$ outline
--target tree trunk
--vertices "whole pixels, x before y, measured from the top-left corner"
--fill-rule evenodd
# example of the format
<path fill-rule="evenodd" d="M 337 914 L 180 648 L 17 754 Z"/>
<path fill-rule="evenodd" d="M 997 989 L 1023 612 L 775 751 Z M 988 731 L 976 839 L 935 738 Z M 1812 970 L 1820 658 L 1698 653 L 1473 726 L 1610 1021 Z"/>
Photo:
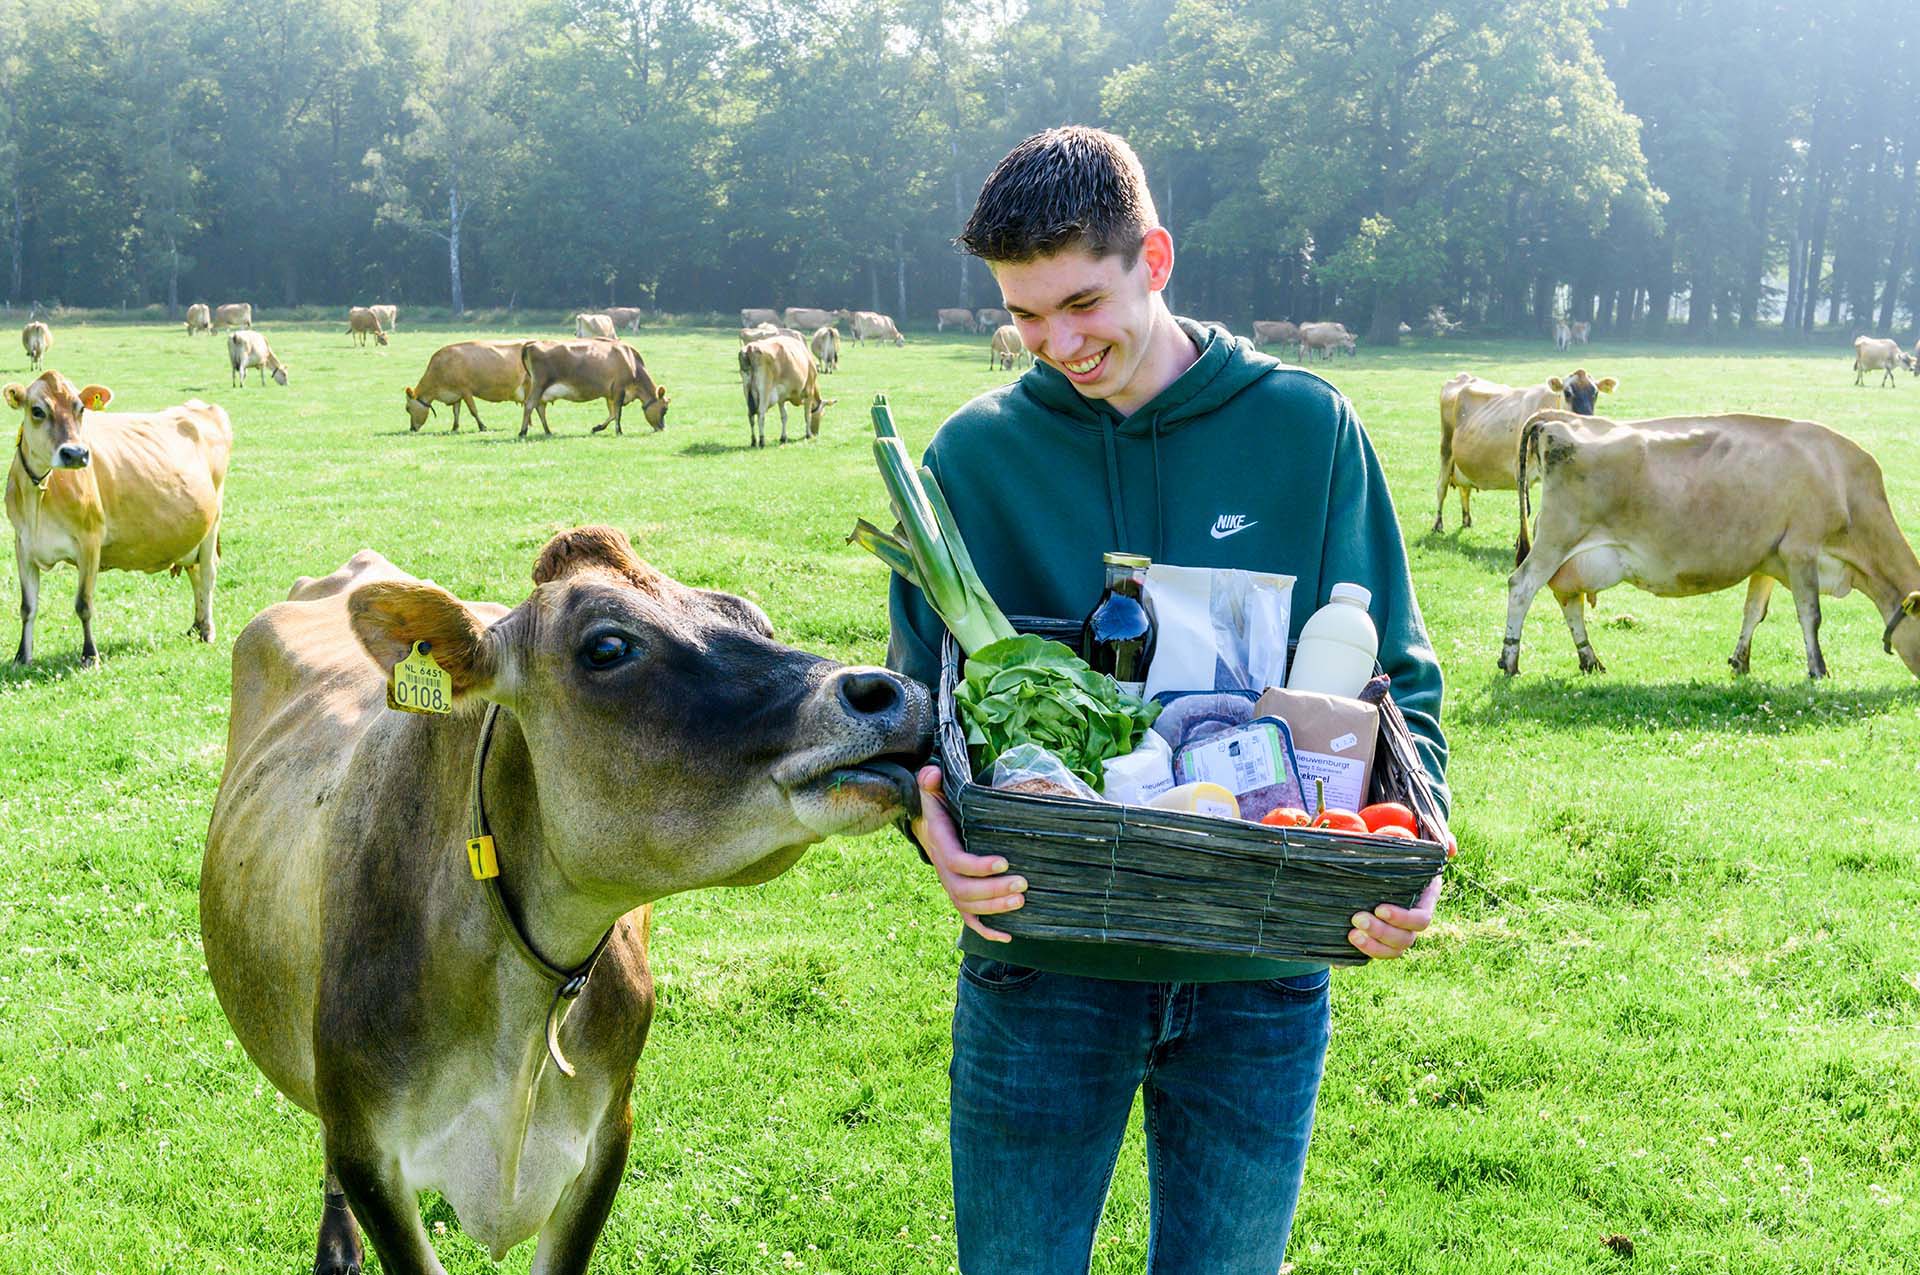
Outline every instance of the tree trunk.
<path fill-rule="evenodd" d="M 1881 294 L 1879 314 L 1875 327 L 1876 334 L 1885 337 L 1891 334 L 1896 300 L 1906 270 L 1915 198 L 1915 178 L 1920 169 L 1920 152 L 1916 152 L 1911 138 L 1905 148 L 1907 162 L 1905 175 L 1901 182 L 1900 206 L 1892 250 L 1889 255 L 1885 284 Z"/>
<path fill-rule="evenodd" d="M 962 202 L 963 188 L 958 157 L 957 141 L 950 139 L 950 157 L 954 165 L 953 176 L 955 216 L 957 221 L 964 219 L 965 213 Z M 959 299 L 957 304 L 961 307 L 971 309 L 970 282 L 970 271 L 971 257 L 962 251 L 959 255 Z"/>
<path fill-rule="evenodd" d="M 1808 239 L 1807 255 L 1803 268 L 1803 303 L 1798 325 L 1802 335 L 1810 335 L 1813 329 L 1822 286 L 1825 254 L 1825 239 L 1831 199 L 1831 179 L 1824 171 L 1814 188 L 1814 212 Z"/>
<path fill-rule="evenodd" d="M 1768 243 L 1768 207 L 1770 200 L 1771 184 L 1764 170 L 1756 168 L 1749 185 L 1749 237 L 1743 266 L 1739 304 L 1739 328 L 1744 333 L 1754 333 L 1759 323 Z"/>
<path fill-rule="evenodd" d="M 19 298 L 22 294 L 24 251 L 24 217 L 17 180 L 12 189 L 12 214 L 10 220 L 10 281 L 9 298 Z"/>
<path fill-rule="evenodd" d="M 1403 301 L 1398 288 L 1382 288 L 1378 290 L 1370 323 L 1365 339 L 1369 345 L 1386 347 L 1397 346 L 1399 342 L 1399 325 L 1401 321 Z"/>
<path fill-rule="evenodd" d="M 451 307 L 455 317 L 464 317 L 465 313 L 463 286 L 461 277 L 460 244 L 464 210 L 460 201 L 457 181 L 449 190 L 449 235 L 448 233 Z"/>
<path fill-rule="evenodd" d="M 174 236 L 170 233 L 168 237 L 169 257 L 169 270 L 167 304 L 167 314 L 169 322 L 176 321 L 178 314 L 179 292 L 178 288 L 179 270 L 179 254 Z"/>
<path fill-rule="evenodd" d="M 907 311 L 907 259 L 904 248 L 904 231 L 896 229 L 894 243 L 896 258 L 897 310 L 897 322 L 904 322 Z"/>
<path fill-rule="evenodd" d="M 877 312 L 880 304 L 880 296 L 877 266 L 877 259 L 870 256 L 867 261 L 870 289 L 870 309 Z"/>

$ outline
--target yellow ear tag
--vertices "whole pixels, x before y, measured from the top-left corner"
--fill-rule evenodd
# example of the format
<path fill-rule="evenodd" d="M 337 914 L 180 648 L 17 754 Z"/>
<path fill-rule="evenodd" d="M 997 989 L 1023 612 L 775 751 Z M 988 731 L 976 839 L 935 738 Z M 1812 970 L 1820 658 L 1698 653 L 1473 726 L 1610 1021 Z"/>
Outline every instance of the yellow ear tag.
<path fill-rule="evenodd" d="M 395 665 L 387 691 L 387 703 L 389 708 L 415 713 L 436 714 L 449 714 L 453 707 L 452 676 L 432 658 L 430 641 L 416 641 L 409 654 Z"/>
<path fill-rule="evenodd" d="M 477 881 L 499 876 L 499 871 L 494 840 L 491 835 L 483 835 L 467 841 L 467 849 L 472 875 Z"/>

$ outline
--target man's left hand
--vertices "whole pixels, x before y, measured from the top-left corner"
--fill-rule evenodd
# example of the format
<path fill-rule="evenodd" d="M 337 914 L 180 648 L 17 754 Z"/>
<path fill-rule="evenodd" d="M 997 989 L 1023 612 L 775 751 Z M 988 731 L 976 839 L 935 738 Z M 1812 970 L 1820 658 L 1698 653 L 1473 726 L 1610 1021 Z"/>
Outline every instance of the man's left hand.
<path fill-rule="evenodd" d="M 1352 946 L 1374 959 L 1392 959 L 1401 956 L 1412 944 L 1420 933 L 1430 926 L 1441 888 L 1441 877 L 1436 875 L 1422 893 L 1411 910 L 1390 904 L 1380 904 L 1370 913 L 1355 913 L 1347 938 Z"/>

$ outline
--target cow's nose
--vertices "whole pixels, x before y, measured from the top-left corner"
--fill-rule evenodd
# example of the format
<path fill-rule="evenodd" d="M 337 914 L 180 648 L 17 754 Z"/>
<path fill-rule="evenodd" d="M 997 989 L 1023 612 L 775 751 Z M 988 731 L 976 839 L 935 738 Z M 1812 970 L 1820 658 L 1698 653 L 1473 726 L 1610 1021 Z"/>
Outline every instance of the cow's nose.
<path fill-rule="evenodd" d="M 63 444 L 56 450 L 55 461 L 57 466 L 64 469 L 74 469 L 86 467 L 90 460 L 89 448 L 79 444 Z"/>
<path fill-rule="evenodd" d="M 842 704 L 853 716 L 883 718 L 896 715 L 907 697 L 906 688 L 897 675 L 882 669 L 849 669 L 837 675 L 837 693 Z"/>

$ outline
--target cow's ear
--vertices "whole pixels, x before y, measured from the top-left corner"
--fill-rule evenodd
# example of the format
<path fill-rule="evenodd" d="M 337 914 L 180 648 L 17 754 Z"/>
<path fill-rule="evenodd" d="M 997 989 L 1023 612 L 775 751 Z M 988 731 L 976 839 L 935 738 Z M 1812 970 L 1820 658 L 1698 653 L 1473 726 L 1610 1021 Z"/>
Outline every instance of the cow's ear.
<path fill-rule="evenodd" d="M 1611 393 L 1617 388 L 1618 382 L 1616 378 L 1612 377 L 1605 377 L 1596 383 L 1598 391 L 1602 393 Z"/>
<path fill-rule="evenodd" d="M 26 387 L 19 383 L 8 383 L 3 390 L 5 401 L 10 408 L 18 409 L 24 406 L 26 399 Z"/>
<path fill-rule="evenodd" d="M 349 620 L 354 633 L 384 675 L 391 676 L 394 666 L 411 651 L 416 642 L 428 642 L 432 659 L 451 675 L 455 695 L 489 688 L 501 674 L 501 645 L 481 616 L 445 590 L 428 583 L 387 581 L 366 584 L 348 597 Z"/>
<path fill-rule="evenodd" d="M 109 388 L 96 384 L 87 386 L 79 392 L 79 400 L 85 409 L 95 411 L 103 410 L 113 398 L 113 393 Z"/>
<path fill-rule="evenodd" d="M 1546 384 L 1550 391 L 1556 394 L 1564 393 L 1565 386 L 1563 380 L 1557 376 L 1549 378 Z"/>
<path fill-rule="evenodd" d="M 1905 614 L 1911 617 L 1920 617 L 1920 591 L 1916 591 L 1909 594 L 1902 600 L 1901 609 Z"/>
<path fill-rule="evenodd" d="M 656 393 L 659 400 L 664 404 L 670 402 L 667 388 L 663 382 L 656 382 Z"/>
<path fill-rule="evenodd" d="M 412 386 L 405 387 L 405 395 L 408 400 L 412 401 L 417 399 L 416 387 Z"/>

